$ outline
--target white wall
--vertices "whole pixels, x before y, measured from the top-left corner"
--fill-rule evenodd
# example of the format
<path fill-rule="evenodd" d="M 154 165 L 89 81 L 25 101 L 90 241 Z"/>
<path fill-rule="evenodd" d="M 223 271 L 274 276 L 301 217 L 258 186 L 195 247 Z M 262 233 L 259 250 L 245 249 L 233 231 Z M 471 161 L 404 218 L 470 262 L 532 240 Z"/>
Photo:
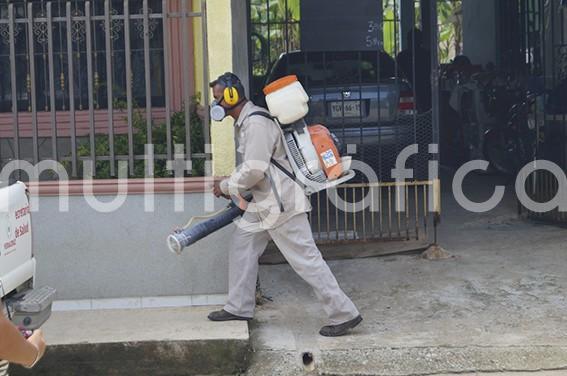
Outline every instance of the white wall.
<path fill-rule="evenodd" d="M 228 287 L 228 247 L 232 225 L 189 247 L 181 257 L 170 253 L 166 246 L 166 237 L 173 229 L 186 223 L 190 216 L 204 214 L 203 194 L 185 194 L 186 211 L 182 213 L 174 212 L 173 194 L 156 194 L 155 199 L 155 213 L 144 213 L 144 195 L 129 195 L 124 205 L 116 212 L 105 214 L 97 212 L 88 205 L 83 197 L 70 197 L 69 213 L 58 212 L 58 197 L 39 197 L 39 211 L 32 213 L 32 223 L 35 255 L 37 259 L 37 285 L 50 285 L 58 290 L 57 300 L 94 299 L 225 294 Z M 217 209 L 226 204 L 226 200 L 219 200 Z M 110 197 L 99 197 L 102 202 Z"/>

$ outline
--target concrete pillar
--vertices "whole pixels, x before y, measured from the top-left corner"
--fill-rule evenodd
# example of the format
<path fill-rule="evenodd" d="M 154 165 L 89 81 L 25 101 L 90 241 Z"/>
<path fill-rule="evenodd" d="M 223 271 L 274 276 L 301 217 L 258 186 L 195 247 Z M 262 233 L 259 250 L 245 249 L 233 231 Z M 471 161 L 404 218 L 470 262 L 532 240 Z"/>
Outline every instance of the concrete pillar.
<path fill-rule="evenodd" d="M 170 79 L 170 104 L 173 111 L 182 111 L 184 103 L 184 91 L 183 84 L 187 78 L 191 84 L 189 96 L 192 97 L 198 92 L 202 92 L 202 87 L 197 85 L 195 78 L 200 75 L 196 68 L 197 59 L 189 57 L 189 61 L 184 62 L 183 51 L 183 22 L 181 18 L 172 18 L 169 19 L 170 60 L 171 64 Z M 195 48 L 195 43 L 197 40 L 193 36 L 195 28 L 191 18 L 188 26 L 189 46 L 189 56 L 196 57 Z M 167 3 L 167 12 L 172 13 L 182 12 L 182 5 L 180 0 L 169 0 Z"/>
<path fill-rule="evenodd" d="M 431 21 L 431 0 L 421 0 L 420 8 L 421 10 L 421 20 L 423 36 L 424 43 L 426 43 L 426 47 L 432 49 L 434 48 L 430 45 L 432 28 Z M 435 32 L 437 28 L 435 24 Z"/>
<path fill-rule="evenodd" d="M 248 86 L 249 79 L 248 48 L 248 36 L 247 27 L 248 23 L 247 18 L 247 1 L 237 0 L 232 0 L 232 38 L 233 60 L 233 71 L 241 80 L 245 85 L 247 96 L 250 94 L 250 89 Z"/>
<path fill-rule="evenodd" d="M 208 57 L 209 61 L 209 82 L 225 72 L 231 71 L 237 74 L 244 83 L 248 82 L 248 62 L 246 1 L 238 0 L 207 0 Z M 211 127 L 211 137 L 213 160 L 213 175 L 222 176 L 230 174 L 234 168 L 235 161 L 233 133 L 233 119 L 226 119 L 222 122 L 212 122 Z"/>
<path fill-rule="evenodd" d="M 400 8 L 401 18 L 401 43 L 402 49 L 408 48 L 406 40 L 406 37 L 411 29 L 415 27 L 415 11 L 414 0 L 401 0 Z"/>
<path fill-rule="evenodd" d="M 493 0 L 463 0 L 462 8 L 463 16 L 463 53 L 468 56 L 473 64 L 480 64 L 485 65 L 490 62 L 496 63 L 497 55 L 497 47 L 496 2 Z"/>
<path fill-rule="evenodd" d="M 193 52 L 195 61 L 194 66 L 195 90 L 196 93 L 201 94 L 204 89 L 204 81 L 207 79 L 203 77 L 203 39 L 201 19 L 197 18 L 192 21 L 193 31 L 193 44 L 194 48 Z M 201 12 L 201 0 L 192 0 L 192 12 Z"/>

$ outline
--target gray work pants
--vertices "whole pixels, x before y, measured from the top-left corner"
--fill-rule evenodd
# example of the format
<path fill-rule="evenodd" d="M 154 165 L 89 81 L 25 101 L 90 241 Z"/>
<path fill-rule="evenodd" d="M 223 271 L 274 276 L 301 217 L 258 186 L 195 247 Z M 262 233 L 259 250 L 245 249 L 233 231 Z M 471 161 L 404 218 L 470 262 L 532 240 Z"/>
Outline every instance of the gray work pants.
<path fill-rule="evenodd" d="M 321 254 L 314 241 L 306 213 L 302 213 L 295 216 L 276 228 L 268 230 L 260 230 L 258 224 L 249 219 L 253 216 L 244 214 L 248 224 L 248 228 L 237 227 L 232 237 L 229 258 L 229 294 L 227 303 L 224 308 L 227 312 L 244 317 L 253 317 L 255 305 L 255 293 L 258 270 L 258 261 L 271 238 L 295 272 L 311 286 L 329 318 L 331 325 L 341 324 L 358 316 L 359 312 L 349 298 L 345 295 Z"/>

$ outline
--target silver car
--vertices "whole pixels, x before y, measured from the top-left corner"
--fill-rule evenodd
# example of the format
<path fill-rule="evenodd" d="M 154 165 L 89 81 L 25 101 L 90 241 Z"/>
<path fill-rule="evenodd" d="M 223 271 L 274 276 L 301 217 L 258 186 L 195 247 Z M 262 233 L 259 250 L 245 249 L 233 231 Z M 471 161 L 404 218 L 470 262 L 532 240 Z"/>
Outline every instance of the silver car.
<path fill-rule="evenodd" d="M 407 140 L 412 138 L 413 127 L 403 126 L 409 122 L 400 121 L 405 117 L 414 117 L 414 97 L 410 84 L 405 80 L 396 78 L 397 74 L 395 62 L 387 53 L 379 51 L 315 52 L 296 51 L 282 54 L 276 62 L 266 80 L 267 84 L 287 75 L 295 74 L 304 86 L 310 98 L 310 111 L 307 118 L 308 124 L 323 124 L 339 138 L 343 144 L 370 145 L 383 145 L 402 144 Z"/>

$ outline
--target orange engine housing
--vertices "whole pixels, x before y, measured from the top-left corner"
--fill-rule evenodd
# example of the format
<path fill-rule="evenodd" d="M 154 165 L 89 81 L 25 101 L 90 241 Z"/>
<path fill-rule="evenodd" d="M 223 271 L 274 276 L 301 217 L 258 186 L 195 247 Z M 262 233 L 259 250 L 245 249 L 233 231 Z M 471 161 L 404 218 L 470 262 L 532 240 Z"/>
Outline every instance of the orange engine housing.
<path fill-rule="evenodd" d="M 321 167 L 327 176 L 328 180 L 334 180 L 343 175 L 343 169 L 340 155 L 329 130 L 321 124 L 308 126 L 308 130 L 313 144 L 317 153 Z"/>

